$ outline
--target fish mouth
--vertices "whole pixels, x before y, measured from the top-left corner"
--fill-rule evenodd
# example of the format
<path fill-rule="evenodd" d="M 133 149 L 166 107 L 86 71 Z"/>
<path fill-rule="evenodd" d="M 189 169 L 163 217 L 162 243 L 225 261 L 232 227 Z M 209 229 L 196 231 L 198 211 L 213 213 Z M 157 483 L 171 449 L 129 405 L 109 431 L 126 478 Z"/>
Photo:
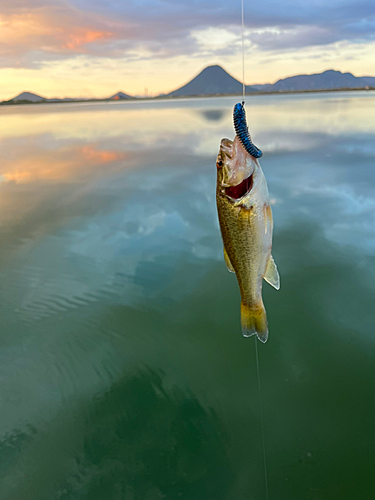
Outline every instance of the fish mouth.
<path fill-rule="evenodd" d="M 231 159 L 233 154 L 233 141 L 225 138 L 221 140 L 220 149 L 220 153 L 223 159 Z"/>
<path fill-rule="evenodd" d="M 253 174 L 250 175 L 250 176 L 246 178 L 239 184 L 234 186 L 230 186 L 225 188 L 225 194 L 229 197 L 235 200 L 237 200 L 243 197 L 248 194 L 251 190 L 253 186 Z"/>

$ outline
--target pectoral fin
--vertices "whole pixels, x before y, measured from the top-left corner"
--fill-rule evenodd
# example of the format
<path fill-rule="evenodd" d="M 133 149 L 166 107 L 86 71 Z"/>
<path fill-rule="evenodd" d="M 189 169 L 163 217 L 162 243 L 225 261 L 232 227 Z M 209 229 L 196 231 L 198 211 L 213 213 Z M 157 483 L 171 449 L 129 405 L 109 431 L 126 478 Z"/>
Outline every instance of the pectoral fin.
<path fill-rule="evenodd" d="M 272 255 L 271 254 L 267 264 L 266 272 L 264 276 L 264 279 L 277 290 L 279 290 L 280 286 L 280 279 L 278 271 Z"/>
<path fill-rule="evenodd" d="M 226 251 L 224 247 L 224 259 L 226 264 L 229 271 L 230 272 L 234 273 L 235 272 L 233 267 L 228 256 Z"/>
<path fill-rule="evenodd" d="M 268 223 L 270 226 L 272 231 L 273 223 L 273 221 L 272 210 L 270 206 L 270 205 L 265 204 L 264 207 L 264 217 L 265 229 L 265 233 L 267 233 L 268 229 Z"/>

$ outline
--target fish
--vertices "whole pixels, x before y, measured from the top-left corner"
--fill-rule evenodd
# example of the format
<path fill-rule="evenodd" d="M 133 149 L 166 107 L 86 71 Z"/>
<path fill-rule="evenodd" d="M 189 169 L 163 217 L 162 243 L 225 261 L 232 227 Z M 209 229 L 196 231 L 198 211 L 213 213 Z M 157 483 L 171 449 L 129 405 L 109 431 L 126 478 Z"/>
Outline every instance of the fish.
<path fill-rule="evenodd" d="M 216 163 L 217 173 L 216 199 L 219 223 L 223 242 L 224 258 L 229 271 L 235 273 L 241 293 L 241 324 L 243 337 L 249 337 L 255 335 L 263 344 L 267 341 L 269 333 L 266 312 L 262 297 L 262 289 L 263 279 L 279 291 L 280 285 L 280 279 L 277 267 L 271 254 L 272 246 L 273 220 L 267 184 L 264 174 L 258 160 L 245 149 L 240 137 L 236 135 L 233 141 L 229 139 L 222 139 Z"/>

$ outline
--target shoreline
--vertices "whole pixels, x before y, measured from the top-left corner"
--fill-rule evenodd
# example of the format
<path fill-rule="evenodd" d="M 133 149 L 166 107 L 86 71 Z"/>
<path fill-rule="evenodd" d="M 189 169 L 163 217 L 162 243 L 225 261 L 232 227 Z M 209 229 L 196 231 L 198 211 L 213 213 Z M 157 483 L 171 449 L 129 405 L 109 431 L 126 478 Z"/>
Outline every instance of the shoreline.
<path fill-rule="evenodd" d="M 66 100 L 41 101 L 35 102 L 26 100 L 14 101 L 4 101 L 0 102 L 0 106 L 34 105 L 63 104 L 101 102 L 131 102 L 163 100 L 188 99 L 193 98 L 228 97 L 239 95 L 236 93 L 234 94 L 208 94 L 172 96 L 164 95 L 153 97 L 131 97 L 124 99 L 114 100 L 106 98 L 100 99 L 81 99 L 65 101 Z M 350 88 L 328 89 L 296 90 L 271 92 L 261 91 L 248 93 L 246 97 L 266 95 L 280 95 L 301 94 L 333 92 L 364 91 L 362 92 L 375 91 L 375 87 L 362 88 Z"/>

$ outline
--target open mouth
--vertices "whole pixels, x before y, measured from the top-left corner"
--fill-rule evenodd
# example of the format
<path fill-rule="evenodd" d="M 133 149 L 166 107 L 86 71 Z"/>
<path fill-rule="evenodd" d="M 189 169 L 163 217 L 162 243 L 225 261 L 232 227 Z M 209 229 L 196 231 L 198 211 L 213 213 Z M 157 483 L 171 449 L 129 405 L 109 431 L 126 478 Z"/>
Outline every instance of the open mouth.
<path fill-rule="evenodd" d="M 226 195 L 234 199 L 239 199 L 251 191 L 253 184 L 253 174 L 248 177 L 248 178 L 244 179 L 241 183 L 235 186 L 232 186 L 225 188 L 225 191 Z"/>

